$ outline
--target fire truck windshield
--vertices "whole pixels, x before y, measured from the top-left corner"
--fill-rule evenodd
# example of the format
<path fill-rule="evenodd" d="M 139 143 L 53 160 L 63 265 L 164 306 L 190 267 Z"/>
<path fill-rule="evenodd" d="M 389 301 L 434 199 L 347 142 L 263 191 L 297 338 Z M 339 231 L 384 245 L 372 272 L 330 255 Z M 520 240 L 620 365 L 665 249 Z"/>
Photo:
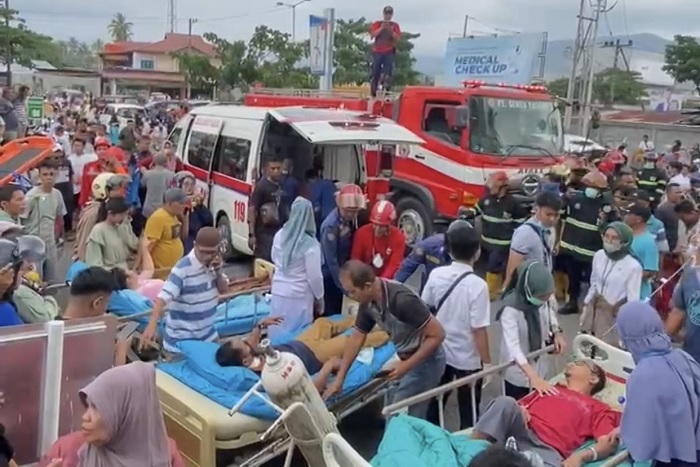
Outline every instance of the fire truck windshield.
<path fill-rule="evenodd" d="M 563 130 L 561 114 L 552 102 L 544 101 L 496 98 L 480 96 L 472 96 L 469 100 L 469 113 L 470 119 L 468 148 L 475 153 L 492 154 L 502 156 L 537 156 L 562 154 Z"/>

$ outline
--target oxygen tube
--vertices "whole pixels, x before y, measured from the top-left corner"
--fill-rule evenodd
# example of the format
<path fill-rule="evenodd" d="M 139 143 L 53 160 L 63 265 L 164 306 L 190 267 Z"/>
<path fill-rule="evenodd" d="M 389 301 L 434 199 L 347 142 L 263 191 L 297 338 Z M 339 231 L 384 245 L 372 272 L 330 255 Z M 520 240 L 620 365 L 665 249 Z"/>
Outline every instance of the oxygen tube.
<path fill-rule="evenodd" d="M 690 244 L 685 252 L 689 257 L 676 271 L 667 278 L 660 278 L 661 285 L 652 291 L 651 295 L 644 300 L 645 303 L 649 303 L 654 296 L 665 287 L 667 283 L 680 274 L 689 266 L 692 267 L 696 266 L 697 261 L 696 256 L 698 252 L 698 245 L 694 244 Z M 616 323 L 601 336 L 601 339 L 605 337 L 616 328 Z"/>

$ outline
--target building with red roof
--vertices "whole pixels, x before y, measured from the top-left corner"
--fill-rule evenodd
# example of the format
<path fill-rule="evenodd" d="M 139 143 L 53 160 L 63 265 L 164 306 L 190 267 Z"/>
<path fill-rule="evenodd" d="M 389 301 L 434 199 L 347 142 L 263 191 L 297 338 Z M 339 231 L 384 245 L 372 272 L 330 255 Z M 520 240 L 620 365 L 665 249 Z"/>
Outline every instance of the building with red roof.
<path fill-rule="evenodd" d="M 181 72 L 176 54 L 180 53 L 197 54 L 208 57 L 214 66 L 220 66 L 214 46 L 204 40 L 201 36 L 175 33 L 166 33 L 163 40 L 155 42 L 140 42 L 130 41 L 106 43 L 100 54 L 100 67 L 102 79 L 103 94 L 116 95 L 118 87 L 125 87 L 153 92 L 163 92 L 174 97 L 185 97 L 187 83 L 185 75 Z"/>

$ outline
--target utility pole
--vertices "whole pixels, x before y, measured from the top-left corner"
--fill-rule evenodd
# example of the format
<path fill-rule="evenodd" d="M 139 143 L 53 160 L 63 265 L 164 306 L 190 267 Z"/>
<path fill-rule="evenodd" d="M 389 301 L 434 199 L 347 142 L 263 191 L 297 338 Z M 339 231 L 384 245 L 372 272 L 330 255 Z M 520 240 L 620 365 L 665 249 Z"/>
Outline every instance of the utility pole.
<path fill-rule="evenodd" d="M 167 21 L 168 25 L 168 31 L 173 34 L 176 30 L 177 18 L 177 0 L 167 0 L 168 2 Z"/>
<path fill-rule="evenodd" d="M 196 24 L 198 20 L 195 18 L 188 18 L 188 53 L 192 53 L 192 39 L 193 25 Z M 191 99 L 191 83 L 188 75 L 187 78 L 187 89 L 186 93 L 187 99 Z"/>
<path fill-rule="evenodd" d="M 625 43 L 623 43 L 618 39 L 603 42 L 602 48 L 615 48 L 612 69 L 617 71 L 619 68 L 619 60 L 621 57 L 624 63 L 626 71 L 630 72 L 629 62 L 625 54 L 624 49 L 633 46 L 633 41 L 629 40 Z M 611 107 L 614 103 L 615 97 L 615 92 L 614 79 L 610 79 L 610 101 Z"/>
<path fill-rule="evenodd" d="M 463 32 L 463 36 L 461 37 L 466 38 L 467 36 L 468 31 L 469 15 L 465 15 L 464 19 Z"/>
<path fill-rule="evenodd" d="M 582 130 L 582 135 L 587 138 L 589 137 L 589 130 L 592 102 L 592 95 L 595 70 L 595 62 L 594 60 L 600 15 L 605 12 L 607 4 L 607 0 L 596 0 L 595 11 L 593 12 L 592 25 L 593 30 L 587 60 L 587 81 L 586 86 L 582 120 L 581 126 Z"/>
<path fill-rule="evenodd" d="M 572 131 L 573 104 L 577 102 L 582 111 L 581 133 L 586 136 L 591 111 L 592 91 L 593 80 L 595 73 L 595 63 L 594 59 L 600 14 L 606 12 L 607 0 L 580 0 L 578 19 L 577 34 L 572 55 L 572 66 L 567 89 L 567 100 L 570 105 L 566 109 L 564 123 L 566 131 Z"/>
<path fill-rule="evenodd" d="M 7 88 L 11 87 L 12 83 L 12 45 L 10 39 L 11 38 L 9 17 L 10 1 L 8 0 L 3 0 L 4 6 L 6 10 L 7 15 L 5 19 L 6 32 L 8 36 L 7 39 L 8 40 L 5 61 L 6 62 Z"/>

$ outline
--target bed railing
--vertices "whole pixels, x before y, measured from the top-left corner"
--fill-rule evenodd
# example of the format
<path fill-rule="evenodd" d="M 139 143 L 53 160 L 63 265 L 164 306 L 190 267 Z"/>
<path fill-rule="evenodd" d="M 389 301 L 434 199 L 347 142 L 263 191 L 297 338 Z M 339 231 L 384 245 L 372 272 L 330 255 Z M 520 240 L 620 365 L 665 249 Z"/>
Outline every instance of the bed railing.
<path fill-rule="evenodd" d="M 477 419 L 476 395 L 474 383 L 490 376 L 500 374 L 510 367 L 515 366 L 515 362 L 509 362 L 496 365 L 474 374 L 453 381 L 395 403 L 389 405 L 384 408 L 382 412 L 385 416 L 390 416 L 396 414 L 405 410 L 412 406 L 422 402 L 429 401 L 436 398 L 438 403 L 439 425 L 444 429 L 444 396 L 452 391 L 470 384 L 470 395 L 472 403 L 472 412 L 473 420 Z M 542 356 L 554 351 L 554 345 L 551 345 L 526 355 L 527 361 L 532 361 Z M 501 383 L 503 393 L 504 391 L 504 384 Z"/>
<path fill-rule="evenodd" d="M 516 365 L 515 361 L 497 365 L 477 373 L 456 380 L 414 396 L 386 406 L 382 412 L 385 416 L 391 416 L 406 410 L 411 406 L 437 398 L 438 406 L 439 425 L 444 429 L 445 425 L 444 408 L 444 400 L 446 395 L 453 391 L 466 385 L 470 385 L 470 394 L 472 405 L 472 411 L 473 421 L 478 419 L 477 413 L 476 396 L 474 383 L 490 376 L 500 375 L 507 369 Z M 581 351 L 582 343 L 601 347 L 605 353 L 614 352 L 625 353 L 620 350 L 609 346 L 601 341 L 586 335 L 579 335 L 574 340 L 573 347 L 573 353 L 578 358 L 587 356 Z M 629 458 L 629 453 L 625 450 L 611 457 L 604 463 L 602 467 L 612 467 L 620 465 Z M 330 447 L 325 452 L 330 454 L 330 458 L 333 459 L 333 450 L 331 446 L 342 453 L 344 458 L 349 460 L 353 458 L 343 444 L 332 439 L 328 441 Z M 554 350 L 555 346 L 551 345 L 526 355 L 527 361 L 532 361 Z M 349 463 L 339 463 L 335 462 L 334 467 L 360 467 L 368 464 Z M 504 383 L 501 382 L 502 395 L 505 391 Z"/>

